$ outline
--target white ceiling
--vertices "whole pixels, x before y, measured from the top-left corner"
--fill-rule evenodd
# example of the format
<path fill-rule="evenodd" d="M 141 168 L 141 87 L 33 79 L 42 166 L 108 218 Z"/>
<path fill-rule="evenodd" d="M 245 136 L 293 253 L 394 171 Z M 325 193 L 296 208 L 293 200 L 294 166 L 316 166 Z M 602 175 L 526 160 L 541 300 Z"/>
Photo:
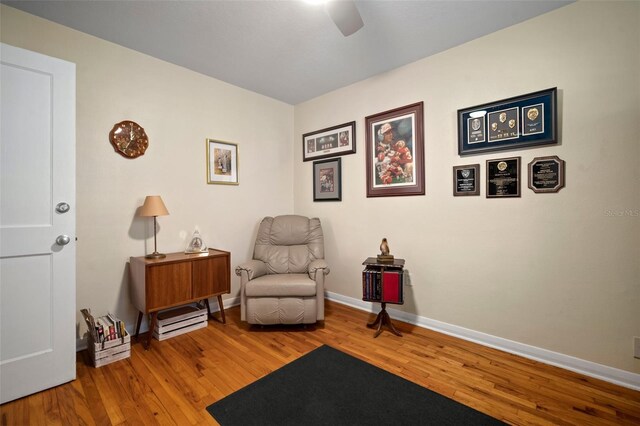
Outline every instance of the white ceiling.
<path fill-rule="evenodd" d="M 539 0 L 497 1 L 477 0 L 459 1 L 356 1 L 365 26 L 353 35 L 345 38 L 333 23 L 323 7 L 298 0 L 284 1 L 215 1 L 156 0 L 132 1 L 115 0 L 13 1 L 2 0 L 2 3 L 112 42 L 293 105 L 386 71 L 393 69 L 547 12 L 572 2 Z"/>

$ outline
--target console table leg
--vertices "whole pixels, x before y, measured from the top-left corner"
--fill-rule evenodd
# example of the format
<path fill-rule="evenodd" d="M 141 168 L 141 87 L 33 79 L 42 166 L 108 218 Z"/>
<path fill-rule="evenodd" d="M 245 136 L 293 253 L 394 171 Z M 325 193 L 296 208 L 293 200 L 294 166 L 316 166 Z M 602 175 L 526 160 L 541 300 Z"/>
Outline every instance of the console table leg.
<path fill-rule="evenodd" d="M 145 350 L 149 350 L 150 348 L 152 336 L 154 330 L 157 317 L 157 312 L 150 313 L 149 331 L 148 332 Z"/>
<path fill-rule="evenodd" d="M 143 313 L 139 311 L 139 312 L 136 325 L 135 334 L 135 338 L 137 342 L 138 338 L 138 337 L 142 319 L 143 317 Z"/>
<path fill-rule="evenodd" d="M 211 313 L 209 301 L 208 299 L 204 299 L 204 302 L 207 309 L 207 318 L 213 318 Z"/>
<path fill-rule="evenodd" d="M 217 298 L 221 317 L 220 322 L 226 325 L 226 321 L 224 309 L 221 295 L 218 295 Z M 207 317 L 215 320 L 216 319 L 212 314 L 210 308 L 209 300 L 208 299 L 204 299 L 205 304 L 207 308 L 208 315 L 209 316 Z"/>
<path fill-rule="evenodd" d="M 223 325 L 224 324 L 226 324 L 225 314 L 224 307 L 221 295 L 219 295 L 217 296 L 220 312 Z"/>

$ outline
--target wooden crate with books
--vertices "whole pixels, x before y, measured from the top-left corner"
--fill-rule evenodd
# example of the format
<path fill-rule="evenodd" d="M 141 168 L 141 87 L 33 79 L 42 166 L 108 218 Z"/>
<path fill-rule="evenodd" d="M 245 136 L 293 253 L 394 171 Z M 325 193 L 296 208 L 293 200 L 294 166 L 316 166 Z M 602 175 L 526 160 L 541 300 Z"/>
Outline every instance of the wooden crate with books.
<path fill-rule="evenodd" d="M 82 309 L 81 311 L 87 324 L 88 330 L 88 350 L 92 363 L 95 367 L 99 367 L 124 359 L 129 358 L 131 353 L 130 340 L 130 336 L 125 327 L 124 322 L 120 320 L 111 314 L 96 318 L 91 313 L 89 309 Z"/>
<path fill-rule="evenodd" d="M 153 333 L 153 337 L 161 341 L 207 326 L 208 313 L 206 308 L 198 306 L 189 305 L 161 312 L 157 315 L 157 321 Z"/>

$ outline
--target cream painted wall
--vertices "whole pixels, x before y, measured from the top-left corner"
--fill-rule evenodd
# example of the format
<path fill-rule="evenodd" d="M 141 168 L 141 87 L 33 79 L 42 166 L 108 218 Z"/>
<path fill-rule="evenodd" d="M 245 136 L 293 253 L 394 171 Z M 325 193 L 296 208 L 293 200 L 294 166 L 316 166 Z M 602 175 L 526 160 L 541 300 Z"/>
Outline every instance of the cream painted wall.
<path fill-rule="evenodd" d="M 160 194 L 171 215 L 159 218 L 158 249 L 165 252 L 184 250 L 195 228 L 199 228 L 205 242 L 210 246 L 230 251 L 232 266 L 250 257 L 259 219 L 263 216 L 289 213 L 293 210 L 292 182 L 293 107 L 82 33 L 2 5 L 1 10 L 1 42 L 77 63 L 77 206 L 72 206 L 77 212 L 77 309 L 90 308 L 96 315 L 111 312 L 120 316 L 132 327 L 137 314 L 130 302 L 127 263 L 130 256 L 140 256 L 153 250 L 153 220 L 134 217 L 136 210 L 143 202 L 146 195 Z M 239 186 L 211 185 L 206 184 L 205 138 L 214 138 L 239 144 Z M 114 124 L 125 119 L 134 120 L 144 127 L 150 139 L 150 146 L 144 156 L 130 161 L 115 153 L 108 140 L 108 134 Z M 232 291 L 230 297 L 236 297 L 240 283 L 232 273 Z M 83 324 L 78 333 L 85 333 Z"/>
<path fill-rule="evenodd" d="M 388 236 L 393 254 L 406 259 L 413 286 L 406 289 L 404 311 L 633 372 L 640 372 L 640 361 L 631 358 L 631 337 L 640 335 L 640 180 L 636 169 L 640 155 L 640 3 L 612 3 L 580 2 L 423 60 L 293 107 L 1 5 L 0 41 L 77 63 L 77 215 L 78 221 L 77 308 L 89 307 L 96 313 L 113 311 L 132 325 L 136 314 L 129 300 L 126 260 L 152 250 L 152 222 L 133 217 L 146 194 L 162 194 L 171 215 L 159 218 L 158 248 L 165 252 L 182 250 L 197 225 L 208 245 L 232 251 L 232 266 L 250 257 L 259 216 L 294 212 L 321 217 L 325 231 L 327 254 L 332 270 L 327 283 L 328 291 L 359 299 L 362 258 L 375 254 L 381 237 Z M 456 146 L 456 109 L 555 86 L 559 88 L 561 145 L 459 158 Z M 365 198 L 364 116 L 422 100 L 425 104 L 426 197 Z M 533 194 L 523 183 L 521 199 L 491 200 L 481 197 L 451 197 L 452 165 L 480 163 L 484 179 L 485 159 L 521 155 L 523 168 L 534 156 L 557 155 L 567 162 L 567 186 L 557 194 Z M 343 158 L 343 201 L 339 203 L 312 203 L 312 164 L 301 162 L 301 135 L 306 132 L 356 119 L 358 152 Z M 236 142 L 240 147 L 240 186 L 206 185 L 204 140 L 209 137 Z M 126 118 L 138 121 L 150 134 L 151 146 L 143 157 L 129 161 L 114 153 L 106 137 L 113 124 Z M 238 292 L 238 280 L 233 276 L 232 297 Z"/>
<path fill-rule="evenodd" d="M 432 319 L 636 373 L 640 372 L 640 361 L 632 357 L 632 338 L 640 333 L 640 2 L 579 2 L 422 60 L 325 95 L 295 107 L 294 187 L 295 213 L 320 217 L 325 231 L 327 258 L 331 266 L 326 289 L 360 300 L 362 260 L 377 253 L 380 238 L 388 237 L 392 254 L 405 259 L 413 287 L 405 287 L 405 304 L 399 309 Z M 560 145 L 462 157 L 457 156 L 457 109 L 557 86 L 559 90 Z M 426 196 L 366 199 L 364 120 L 366 116 L 423 100 L 425 114 Z M 301 134 L 353 120 L 357 123 L 357 154 L 342 157 L 343 202 L 312 202 L 312 162 L 302 163 Z M 479 163 L 484 180 L 487 159 L 520 155 L 523 175 L 521 199 L 486 199 L 484 183 L 479 197 L 452 197 L 452 166 Z M 566 161 L 566 187 L 556 194 L 535 194 L 527 188 L 526 166 L 534 157 L 556 155 Z"/>

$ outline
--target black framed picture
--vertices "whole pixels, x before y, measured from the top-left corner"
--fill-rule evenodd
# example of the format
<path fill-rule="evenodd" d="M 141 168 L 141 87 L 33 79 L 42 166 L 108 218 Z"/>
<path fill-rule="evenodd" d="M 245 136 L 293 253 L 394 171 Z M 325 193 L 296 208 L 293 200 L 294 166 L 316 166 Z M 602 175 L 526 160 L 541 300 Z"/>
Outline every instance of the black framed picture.
<path fill-rule="evenodd" d="M 342 181 L 341 172 L 341 158 L 318 161 L 313 162 L 313 187 L 314 201 L 341 201 L 341 185 Z"/>
<path fill-rule="evenodd" d="M 308 161 L 356 153 L 355 125 L 355 121 L 352 122 L 343 124 L 304 134 L 303 137 L 303 161 Z"/>
<path fill-rule="evenodd" d="M 557 87 L 545 90 L 458 110 L 458 154 L 463 155 L 521 148 L 539 145 L 557 144 Z"/>

